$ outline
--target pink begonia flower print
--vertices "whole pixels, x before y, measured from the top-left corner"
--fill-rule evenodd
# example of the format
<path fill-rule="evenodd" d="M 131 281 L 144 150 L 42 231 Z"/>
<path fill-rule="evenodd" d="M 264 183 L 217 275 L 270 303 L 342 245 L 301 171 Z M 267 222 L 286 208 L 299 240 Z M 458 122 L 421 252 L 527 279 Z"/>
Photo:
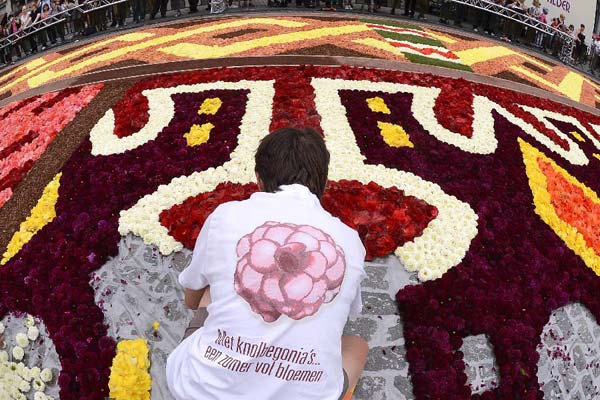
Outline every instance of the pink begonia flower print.
<path fill-rule="evenodd" d="M 265 322 L 274 322 L 283 314 L 293 319 L 298 320 L 316 313 L 322 304 L 332 301 L 339 291 L 344 277 L 346 266 L 344 252 L 327 233 L 312 226 L 273 222 L 267 222 L 240 239 L 237 245 L 237 254 L 239 259 L 234 276 L 234 285 L 236 292 L 250 304 L 252 310 L 261 316 Z"/>

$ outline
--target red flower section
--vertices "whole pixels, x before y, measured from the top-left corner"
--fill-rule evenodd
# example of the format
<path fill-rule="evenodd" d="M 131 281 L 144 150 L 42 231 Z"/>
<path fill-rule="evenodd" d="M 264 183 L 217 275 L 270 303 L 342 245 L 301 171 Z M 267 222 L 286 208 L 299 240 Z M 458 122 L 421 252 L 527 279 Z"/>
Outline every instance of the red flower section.
<path fill-rule="evenodd" d="M 325 209 L 342 220 L 347 225 L 358 231 L 367 251 L 366 259 L 371 260 L 375 257 L 382 257 L 391 253 L 398 247 L 418 237 L 438 213 L 436 208 L 412 196 L 407 196 L 398 188 L 384 188 L 372 182 L 365 186 L 359 182 L 343 180 L 339 182 L 330 182 L 322 198 L 322 204 Z M 259 189 L 256 184 L 243 185 L 228 183 L 224 183 L 217 186 L 214 191 L 205 193 L 189 198 L 183 203 L 161 213 L 160 218 L 161 224 L 168 228 L 171 235 L 190 249 L 194 248 L 196 239 L 204 222 L 217 206 L 228 201 L 244 200 Z"/>
<path fill-rule="evenodd" d="M 229 183 L 219 184 L 213 191 L 204 193 L 191 197 L 181 204 L 164 211 L 160 215 L 160 220 L 161 224 L 169 229 L 169 233 L 177 240 L 184 244 L 185 248 L 194 249 L 196 239 L 206 219 L 220 204 L 231 201 L 247 200 L 251 194 L 258 191 L 258 186 L 254 183 L 244 185 Z"/>
<path fill-rule="evenodd" d="M 314 101 L 315 95 L 310 84 L 311 77 L 305 73 L 303 66 L 297 69 L 289 72 L 290 76 L 275 82 L 275 95 L 273 107 L 273 114 L 271 126 L 271 131 L 285 127 L 299 127 L 303 128 L 310 127 L 321 133 L 320 121 L 320 117 L 317 112 Z"/>
<path fill-rule="evenodd" d="M 434 113 L 438 121 L 442 126 L 451 131 L 459 133 L 464 136 L 471 137 L 473 133 L 473 109 L 470 105 L 473 101 L 473 93 L 469 88 L 452 85 L 451 82 L 442 86 L 440 95 L 436 101 L 434 108 Z"/>
<path fill-rule="evenodd" d="M 400 190 L 394 187 L 390 188 L 384 188 L 374 182 L 364 185 L 359 182 L 342 180 L 338 182 L 331 182 L 322 199 L 323 207 L 334 215 L 339 217 L 343 222 L 358 231 L 367 251 L 366 259 L 371 260 L 375 257 L 381 257 L 390 254 L 398 247 L 420 236 L 429 223 L 437 216 L 438 212 L 436 208 L 412 196 L 407 196 Z"/>
<path fill-rule="evenodd" d="M 137 132 L 147 124 L 149 116 L 148 113 L 148 98 L 139 92 L 123 98 L 113 108 L 115 119 L 115 125 L 114 134 L 120 138 L 131 135 Z"/>

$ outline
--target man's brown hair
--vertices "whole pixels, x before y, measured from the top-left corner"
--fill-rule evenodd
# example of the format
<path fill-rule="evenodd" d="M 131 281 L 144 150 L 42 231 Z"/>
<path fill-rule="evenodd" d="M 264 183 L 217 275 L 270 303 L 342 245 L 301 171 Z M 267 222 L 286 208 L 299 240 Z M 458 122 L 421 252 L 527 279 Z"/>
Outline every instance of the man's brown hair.
<path fill-rule="evenodd" d="M 281 185 L 300 184 L 305 186 L 320 199 L 327 183 L 328 168 L 330 156 L 322 136 L 310 128 L 300 129 L 288 127 L 276 130 L 261 140 L 255 156 L 255 169 L 261 181 L 266 192 L 276 192 Z"/>

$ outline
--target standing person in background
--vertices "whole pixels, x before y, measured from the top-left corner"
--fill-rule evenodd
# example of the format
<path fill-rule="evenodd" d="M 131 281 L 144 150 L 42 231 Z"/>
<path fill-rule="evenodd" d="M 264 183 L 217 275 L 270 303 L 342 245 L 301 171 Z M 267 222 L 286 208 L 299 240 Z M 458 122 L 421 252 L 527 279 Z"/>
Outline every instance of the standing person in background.
<path fill-rule="evenodd" d="M 544 47 L 543 42 L 547 35 L 539 31 L 538 31 L 535 38 L 534 42 L 534 46 L 541 48 L 543 48 Z M 545 23 L 543 24 L 548 24 L 547 17 L 548 13 L 548 9 L 547 8 L 543 8 L 542 13 L 539 18 L 540 22 Z"/>
<path fill-rule="evenodd" d="M 78 5 L 76 0 L 67 0 L 68 7 L 73 10 L 69 13 L 71 14 L 71 18 L 73 22 L 73 30 L 76 35 L 82 35 L 85 27 L 84 15 L 81 11 L 77 6 Z"/>
<path fill-rule="evenodd" d="M 494 32 L 496 20 L 494 14 L 483 10 L 480 10 L 476 15 L 476 21 L 473 27 L 474 32 L 478 32 L 480 27 L 482 28 L 484 32 L 492 36 L 496 36 Z M 492 0 L 496 4 L 501 4 L 504 2 L 501 0 Z"/>
<path fill-rule="evenodd" d="M 42 8 L 42 10 L 40 14 L 39 20 L 43 20 L 49 18 L 51 15 L 52 11 L 50 7 L 47 3 L 43 3 Z M 54 26 L 49 26 L 51 27 L 46 28 L 42 33 L 45 31 L 50 41 L 53 46 L 56 42 L 56 36 L 57 38 L 56 32 L 54 28 Z"/>
<path fill-rule="evenodd" d="M 456 4 L 449 0 L 445 0 L 443 4 L 441 5 L 440 10 L 440 17 L 439 22 L 443 24 L 449 24 L 450 15 L 452 10 L 453 3 L 455 6 L 454 25 L 461 28 L 463 27 L 462 22 L 464 20 L 465 12 L 465 7 L 461 4 Z"/>
<path fill-rule="evenodd" d="M 19 16 L 19 32 L 24 30 L 31 25 L 32 21 L 31 11 L 29 10 L 28 6 L 23 6 L 21 12 Z M 20 41 L 24 44 L 24 48 L 26 55 L 37 52 L 37 44 L 32 34 L 26 38 L 26 40 Z"/>
<path fill-rule="evenodd" d="M 593 76 L 594 74 L 597 66 L 600 59 L 600 36 L 593 34 L 592 36 L 591 55 L 590 68 L 590 72 Z"/>
<path fill-rule="evenodd" d="M 146 0 L 131 0 L 132 1 L 133 19 L 134 23 L 142 23 L 145 21 L 146 9 Z"/>
<path fill-rule="evenodd" d="M 541 16 L 543 15 L 543 11 L 539 0 L 534 0 L 532 7 L 527 8 L 527 15 L 539 21 Z M 536 29 L 529 27 L 526 28 L 525 44 L 530 45 L 534 40 L 536 36 L 536 33 L 540 33 Z"/>
<path fill-rule="evenodd" d="M 508 20 L 506 26 L 505 32 L 507 33 L 507 41 L 515 41 L 520 42 L 523 30 L 523 25 L 519 22 L 512 20 Z M 517 13 L 526 14 L 527 11 L 524 4 L 524 0 L 517 0 L 508 5 L 508 8 Z"/>
<path fill-rule="evenodd" d="M 189 14 L 197 13 L 198 11 L 197 7 L 198 5 L 198 0 L 189 0 L 190 7 Z"/>
<path fill-rule="evenodd" d="M 167 6 L 169 0 L 154 0 L 154 4 L 152 10 L 150 14 L 150 19 L 152 20 L 156 18 L 156 15 L 160 9 L 161 16 L 162 18 L 166 17 Z M 191 4 L 190 7 L 191 9 Z"/>
<path fill-rule="evenodd" d="M 16 34 L 20 29 L 19 24 L 20 22 L 18 18 L 16 12 L 15 15 L 10 16 L 8 25 L 7 30 L 8 28 L 8 34 Z M 17 57 L 20 58 L 22 57 L 22 52 L 25 56 L 25 47 L 21 52 L 22 41 L 18 41 L 14 46 L 14 49 Z M 12 50 L 9 54 L 12 61 Z"/>
<path fill-rule="evenodd" d="M 51 6 L 52 10 L 52 15 L 60 14 L 62 12 L 66 10 L 63 0 L 52 0 Z M 63 21 L 55 25 L 55 30 L 62 43 L 65 41 L 65 22 Z M 64 13 L 66 14 L 62 14 L 62 18 L 68 18 L 68 14 Z"/>
<path fill-rule="evenodd" d="M 37 4 L 32 3 L 32 12 L 31 16 L 32 20 L 32 25 L 43 19 L 49 16 L 49 10 L 45 17 L 42 18 L 43 14 L 43 9 L 47 6 L 46 0 L 38 0 Z M 45 50 L 47 46 L 48 36 L 46 30 L 42 30 L 36 33 L 37 43 L 41 46 L 41 50 Z"/>
<path fill-rule="evenodd" d="M 585 25 L 581 23 L 580 27 L 575 36 L 575 43 L 574 58 L 576 63 L 581 64 L 585 57 L 584 57 L 587 51 L 586 47 L 585 42 L 586 37 L 584 33 L 585 31 Z"/>
<path fill-rule="evenodd" d="M 7 65 L 12 64 L 11 47 L 7 46 L 0 50 L 0 59 L 3 64 Z M 8 14 L 6 14 L 2 17 L 2 21 L 0 23 L 0 39 L 4 39 L 5 37 L 9 36 L 8 23 Z"/>
<path fill-rule="evenodd" d="M 417 8 L 419 12 L 418 17 L 419 20 L 426 20 L 426 16 L 425 16 L 429 11 L 429 0 L 417 0 Z"/>
<path fill-rule="evenodd" d="M 129 9 L 129 6 L 128 2 L 121 2 L 116 5 L 117 18 L 117 25 L 118 27 L 122 27 L 126 26 L 126 20 Z"/>
<path fill-rule="evenodd" d="M 403 15 L 407 17 L 414 18 L 415 11 L 416 5 L 416 0 L 405 0 L 404 14 Z"/>
<path fill-rule="evenodd" d="M 128 2 L 121 2 L 112 6 L 112 20 L 111 27 L 123 27 L 126 25 L 125 21 L 127 16 L 128 8 Z"/>
<path fill-rule="evenodd" d="M 176 11 L 175 17 L 180 17 L 182 14 L 180 10 L 182 7 L 183 0 L 171 0 L 171 9 Z"/>
<path fill-rule="evenodd" d="M 552 44 L 552 48 L 551 46 L 553 56 L 558 56 L 560 51 L 562 47 L 563 41 L 558 33 L 553 36 Z M 566 17 L 562 13 L 556 21 L 555 29 L 560 30 L 558 31 L 566 32 L 567 28 L 565 24 Z"/>

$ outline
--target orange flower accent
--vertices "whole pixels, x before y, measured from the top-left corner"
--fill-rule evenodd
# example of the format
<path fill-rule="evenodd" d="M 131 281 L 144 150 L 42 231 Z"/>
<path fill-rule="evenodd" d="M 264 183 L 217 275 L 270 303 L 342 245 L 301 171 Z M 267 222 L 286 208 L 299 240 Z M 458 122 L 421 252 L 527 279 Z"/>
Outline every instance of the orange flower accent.
<path fill-rule="evenodd" d="M 600 254 L 600 221 L 598 221 L 600 214 L 600 205 L 597 198 L 594 200 L 585 193 L 582 187 L 569 180 L 549 163 L 541 159 L 537 159 L 540 168 L 547 178 L 547 190 L 551 194 L 552 204 L 558 216 L 567 223 L 576 228 L 578 232 L 582 234 L 586 243 L 589 247 L 593 248 L 596 254 Z"/>

